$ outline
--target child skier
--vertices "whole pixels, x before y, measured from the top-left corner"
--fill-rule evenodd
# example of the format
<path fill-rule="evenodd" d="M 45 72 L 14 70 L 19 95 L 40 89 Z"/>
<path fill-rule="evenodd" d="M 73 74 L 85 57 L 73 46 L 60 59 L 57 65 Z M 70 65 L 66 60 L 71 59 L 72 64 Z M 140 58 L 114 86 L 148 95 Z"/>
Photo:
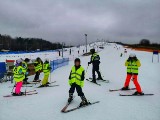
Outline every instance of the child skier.
<path fill-rule="evenodd" d="M 25 72 L 25 77 L 23 81 L 23 84 L 30 84 L 27 82 L 28 78 L 27 77 L 29 73 L 27 73 L 31 70 L 28 69 L 28 62 L 31 60 L 27 58 L 24 58 L 26 59 L 22 62 L 23 72 L 24 74 Z"/>
<path fill-rule="evenodd" d="M 40 80 L 39 81 L 39 76 L 42 70 L 42 64 L 43 66 L 42 60 L 38 57 L 34 63 L 35 70 L 36 74 L 34 79 L 33 82 L 39 82 Z"/>
<path fill-rule="evenodd" d="M 13 76 L 16 83 L 15 93 L 12 94 L 15 96 L 19 96 L 23 95 L 23 92 L 21 92 L 21 88 L 23 84 L 23 79 L 25 78 L 25 74 L 23 73 L 22 60 L 20 59 L 16 61 L 16 64 L 14 68 L 13 69 L 14 76 Z"/>
<path fill-rule="evenodd" d="M 49 61 L 50 60 L 46 59 L 43 65 L 43 70 L 44 76 L 41 87 L 47 87 L 49 83 L 48 80 L 50 73 L 51 68 L 49 62 Z"/>
<path fill-rule="evenodd" d="M 74 62 L 75 62 L 75 65 L 72 67 L 69 78 L 69 84 L 71 87 L 69 91 L 69 97 L 68 102 L 70 103 L 73 99 L 73 94 L 75 90 L 75 88 L 78 94 L 78 96 L 80 96 L 82 100 L 82 103 L 81 101 L 80 106 L 86 105 L 89 104 L 83 92 L 82 91 L 82 87 L 84 86 L 85 72 L 84 68 L 80 65 L 80 59 L 78 58 L 76 58 Z"/>
<path fill-rule="evenodd" d="M 137 90 L 133 95 L 144 95 L 144 94 L 141 89 L 140 85 L 139 85 L 138 81 L 137 77 L 138 79 L 138 69 L 141 65 L 140 61 L 139 61 L 134 53 L 130 54 L 128 59 L 126 60 L 125 65 L 127 68 L 127 75 L 125 83 L 123 88 L 121 89 L 124 90 L 128 90 L 129 88 L 129 84 L 132 77 L 132 80 L 136 87 L 136 91 Z"/>

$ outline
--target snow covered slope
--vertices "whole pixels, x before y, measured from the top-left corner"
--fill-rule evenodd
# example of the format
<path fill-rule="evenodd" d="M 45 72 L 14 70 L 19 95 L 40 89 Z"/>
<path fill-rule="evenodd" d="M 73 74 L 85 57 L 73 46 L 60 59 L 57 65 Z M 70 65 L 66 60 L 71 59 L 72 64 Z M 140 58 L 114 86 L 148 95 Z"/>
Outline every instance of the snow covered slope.
<path fill-rule="evenodd" d="M 128 54 L 132 52 L 136 53 L 138 58 L 141 60 L 142 65 L 140 69 L 139 80 L 144 93 L 154 93 L 154 96 L 144 96 L 120 97 L 118 93 L 131 94 L 135 91 L 115 92 L 109 92 L 109 89 L 114 89 L 122 87 L 124 83 L 126 75 L 126 68 L 124 67 L 124 63 L 128 56 L 120 57 L 120 53 L 125 49 L 120 46 L 120 50 L 114 49 L 115 45 L 113 44 L 109 46 L 105 46 L 105 49 L 99 52 L 101 59 L 101 71 L 105 79 L 110 80 L 110 83 L 105 83 L 99 82 L 102 86 L 98 86 L 86 81 L 83 90 L 88 100 L 93 101 L 98 101 L 99 99 L 100 103 L 84 108 L 78 110 L 70 113 L 61 113 L 60 111 L 66 103 L 68 98 L 68 92 L 69 88 L 68 81 L 68 76 L 74 61 L 70 61 L 69 65 L 58 69 L 52 73 L 51 79 L 52 81 L 56 80 L 60 87 L 48 88 L 36 89 L 35 87 L 31 88 L 27 88 L 27 90 L 31 90 L 35 89 L 40 93 L 38 95 L 17 97 L 7 98 L 3 98 L 3 95 L 6 95 L 10 93 L 12 88 L 7 87 L 11 86 L 11 82 L 0 84 L 0 120 L 72 120 L 134 120 L 160 120 L 160 79 L 159 75 L 160 69 L 160 63 L 151 63 L 151 58 L 152 54 L 147 52 L 132 51 L 128 49 Z M 87 67 L 87 63 L 91 57 L 87 57 L 80 57 L 82 62 L 82 66 L 86 69 Z M 69 108 L 77 106 L 81 101 L 75 92 L 76 97 L 72 104 L 69 107 Z M 91 77 L 91 71 L 92 67 L 90 65 L 86 74 L 86 78 Z M 134 86 L 131 80 L 131 84 L 130 88 Z M 75 52 L 74 58 L 78 56 Z M 28 79 L 32 80 L 33 76 Z M 43 73 L 40 77 L 43 78 Z"/>

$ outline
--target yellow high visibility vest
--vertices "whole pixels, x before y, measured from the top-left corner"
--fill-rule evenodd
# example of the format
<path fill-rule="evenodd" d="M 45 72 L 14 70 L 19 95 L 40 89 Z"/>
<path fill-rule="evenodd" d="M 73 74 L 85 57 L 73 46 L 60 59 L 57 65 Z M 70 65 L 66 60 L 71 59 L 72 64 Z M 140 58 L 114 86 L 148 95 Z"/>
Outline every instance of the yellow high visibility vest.
<path fill-rule="evenodd" d="M 84 70 L 83 66 L 82 68 L 81 66 L 80 68 L 76 70 L 75 66 L 73 66 L 71 72 L 71 79 L 69 80 L 69 84 L 73 84 L 74 83 L 82 87 L 84 86 L 84 80 L 81 80 L 82 74 Z"/>
<path fill-rule="evenodd" d="M 14 67 L 13 70 L 14 75 L 13 76 L 14 80 L 17 82 L 23 81 L 24 77 L 25 79 L 25 74 L 23 72 L 23 67 L 21 66 L 17 66 L 19 67 Z"/>

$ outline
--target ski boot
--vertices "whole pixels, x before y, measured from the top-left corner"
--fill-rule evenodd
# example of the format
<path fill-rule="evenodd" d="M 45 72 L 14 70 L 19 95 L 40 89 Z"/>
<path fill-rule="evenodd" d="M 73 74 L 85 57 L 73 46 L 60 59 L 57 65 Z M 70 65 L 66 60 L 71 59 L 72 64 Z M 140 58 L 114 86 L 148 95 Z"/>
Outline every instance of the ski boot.
<path fill-rule="evenodd" d="M 96 80 L 94 79 L 90 82 L 92 82 L 97 84 Z"/>
<path fill-rule="evenodd" d="M 136 91 L 136 92 L 131 95 L 145 95 L 143 94 L 145 93 L 141 92 Z"/>
<path fill-rule="evenodd" d="M 71 102 L 73 99 L 73 93 L 69 93 L 68 103 L 72 103 Z"/>
<path fill-rule="evenodd" d="M 23 84 L 31 84 L 29 82 L 25 81 L 23 81 Z"/>
<path fill-rule="evenodd" d="M 86 98 L 85 96 L 81 96 L 82 102 L 80 103 L 80 107 L 84 106 L 89 104 L 89 103 Z"/>
<path fill-rule="evenodd" d="M 122 88 L 120 89 L 122 90 L 129 90 L 129 87 L 127 86 Z"/>
<path fill-rule="evenodd" d="M 103 78 L 102 77 L 98 77 L 97 80 L 103 80 Z"/>
<path fill-rule="evenodd" d="M 45 83 L 48 84 L 52 84 L 49 82 Z"/>
<path fill-rule="evenodd" d="M 24 92 L 20 92 L 19 94 L 15 93 L 12 93 L 13 96 L 20 96 L 24 95 Z"/>

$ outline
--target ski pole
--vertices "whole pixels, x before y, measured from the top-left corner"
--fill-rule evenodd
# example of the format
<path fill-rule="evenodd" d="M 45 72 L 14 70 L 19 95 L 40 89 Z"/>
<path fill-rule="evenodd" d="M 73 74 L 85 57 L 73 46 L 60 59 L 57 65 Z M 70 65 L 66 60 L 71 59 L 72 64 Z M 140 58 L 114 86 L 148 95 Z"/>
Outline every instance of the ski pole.
<path fill-rule="evenodd" d="M 86 69 L 86 72 L 85 72 L 87 75 L 89 65 L 88 65 Z"/>
<path fill-rule="evenodd" d="M 101 71 L 101 69 L 99 70 L 102 76 L 103 78 L 104 76 Z"/>
<path fill-rule="evenodd" d="M 13 93 L 14 87 L 16 86 L 16 82 L 13 86 L 11 93 Z"/>

